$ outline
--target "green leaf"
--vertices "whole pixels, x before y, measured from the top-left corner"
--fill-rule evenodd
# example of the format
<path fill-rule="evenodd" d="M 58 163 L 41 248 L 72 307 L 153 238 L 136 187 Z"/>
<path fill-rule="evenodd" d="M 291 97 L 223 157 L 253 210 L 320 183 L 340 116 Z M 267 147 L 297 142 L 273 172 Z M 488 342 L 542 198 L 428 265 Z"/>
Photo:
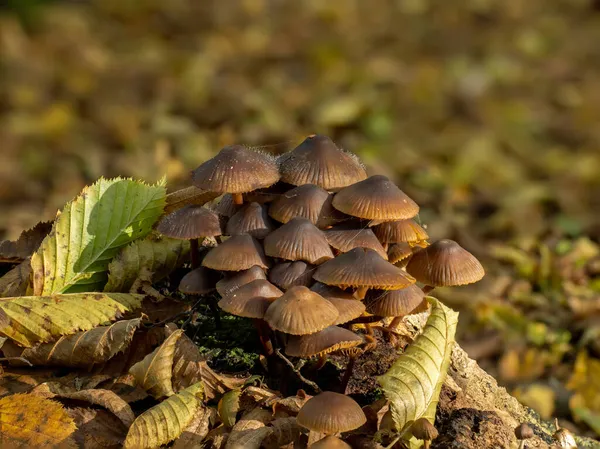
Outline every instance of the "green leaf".
<path fill-rule="evenodd" d="M 165 237 L 148 236 L 144 239 L 135 241 L 121 250 L 119 254 L 111 261 L 108 267 L 109 273 L 107 283 L 103 290 L 107 292 L 127 292 L 142 273 L 149 273 L 152 282 L 156 282 L 162 279 L 183 263 L 185 257 L 188 253 L 190 248 L 189 241 L 172 239 Z"/>
<path fill-rule="evenodd" d="M 146 235 L 160 216 L 164 208 L 166 193 L 163 181 L 154 186 L 129 179 L 116 178 L 109 180 L 101 178 L 96 183 L 83 189 L 82 193 L 74 200 L 66 205 L 53 224 L 52 230 L 32 257 L 31 264 L 33 272 L 33 294 L 41 296 L 62 293 L 70 293 L 102 290 L 106 282 L 108 264 L 121 248 L 133 241 Z"/>
<path fill-rule="evenodd" d="M 80 294 L 64 294 L 40 297 L 36 296 L 29 296 L 0 299 L 0 336 L 5 336 L 26 347 L 31 347 L 37 343 L 51 341 L 63 335 L 68 335 L 76 332 L 89 330 L 97 326 L 114 320 L 119 317 L 125 312 L 140 308 L 144 295 L 112 293 L 96 293 Z"/>
<path fill-rule="evenodd" d="M 396 361 L 385 375 L 378 378 L 386 397 L 390 402 L 392 417 L 397 429 L 401 432 L 405 431 L 414 421 L 422 417 L 434 422 L 440 391 L 450 363 L 450 359 L 458 317 L 458 313 L 445 306 L 436 299 L 431 297 L 426 297 L 432 306 L 432 310 L 423 331 Z"/>

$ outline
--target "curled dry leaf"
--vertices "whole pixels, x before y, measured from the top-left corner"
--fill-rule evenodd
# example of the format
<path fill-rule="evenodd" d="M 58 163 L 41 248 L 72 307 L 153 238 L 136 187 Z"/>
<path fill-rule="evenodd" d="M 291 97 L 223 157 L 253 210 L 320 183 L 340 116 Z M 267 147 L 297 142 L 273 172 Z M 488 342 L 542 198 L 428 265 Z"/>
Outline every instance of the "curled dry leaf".
<path fill-rule="evenodd" d="M 157 348 L 153 352 L 149 354 L 141 361 L 132 366 L 129 371 L 135 378 L 137 383 L 145 389 L 150 394 L 157 399 L 174 394 L 172 383 L 172 373 L 174 353 L 176 344 L 183 334 L 183 330 L 178 329 L 174 332 Z"/>
<path fill-rule="evenodd" d="M 202 442 L 209 432 L 211 424 L 215 421 L 217 413 L 215 409 L 210 407 L 200 406 L 196 412 L 192 420 L 184 430 L 180 437 L 175 442 L 172 447 L 172 449 L 185 449 L 197 447 L 201 447 Z"/>
<path fill-rule="evenodd" d="M 225 448 L 226 443 L 229 436 L 229 432 L 228 428 L 223 425 L 221 425 L 216 428 L 210 431 L 206 437 L 205 441 L 211 449 L 221 449 Z"/>
<path fill-rule="evenodd" d="M 80 448 L 89 449 L 121 449 L 128 428 L 112 414 L 105 410 L 79 407 L 67 409 L 67 413 L 74 421 L 77 428 L 73 435 L 73 438 Z"/>
<path fill-rule="evenodd" d="M 30 394 L 15 394 L 0 399 L 0 447 L 13 448 L 37 448 L 50 447 L 75 449 L 76 445 L 71 436 L 76 428 L 73 420 L 59 403 L 42 397 Z"/>
<path fill-rule="evenodd" d="M 7 346 L 11 349 L 3 351 L 7 357 L 23 357 L 30 363 L 34 365 L 41 365 L 75 367 L 89 367 L 93 364 L 106 362 L 114 356 L 126 349 L 130 342 L 136 329 L 142 320 L 138 319 L 119 321 L 109 326 L 101 326 L 88 331 L 76 333 L 72 335 L 61 337 L 56 343 L 43 343 L 32 348 L 20 349 L 14 344 Z"/>
<path fill-rule="evenodd" d="M 33 254 L 32 253 L 38 249 L 43 240 L 48 234 L 52 228 L 52 222 L 38 222 L 33 228 L 23 231 L 17 240 L 13 241 L 7 240 L 0 242 L 0 263 L 17 263 L 21 262 Z"/>
<path fill-rule="evenodd" d="M 226 444 L 226 449 L 259 449 L 263 440 L 274 431 L 272 428 L 265 426 L 272 421 L 272 417 L 271 413 L 264 409 L 257 407 L 244 415 L 233 427 Z"/>
<path fill-rule="evenodd" d="M 301 430 L 297 422 L 295 417 L 289 417 L 287 418 L 279 418 L 274 420 L 271 424 L 272 433 L 265 438 L 262 442 L 262 446 L 266 449 L 278 449 L 283 446 L 291 444 L 297 445 L 299 442 Z"/>
<path fill-rule="evenodd" d="M 212 192 L 201 189 L 194 186 L 190 186 L 170 193 L 166 196 L 166 203 L 164 213 L 168 214 L 187 205 L 203 205 L 220 196 L 220 193 Z"/>
<path fill-rule="evenodd" d="M 31 267 L 29 260 L 25 260 L 13 268 L 0 278 L 0 298 L 20 296 L 26 295 L 31 273 Z"/>
<path fill-rule="evenodd" d="M 73 294 L 61 294 L 50 296 L 35 296 L 17 297 L 0 299 L 0 334 L 9 338 L 26 347 L 31 347 L 37 343 L 47 342 L 78 331 L 84 331 L 92 329 L 101 324 L 112 321 L 127 311 L 139 309 L 144 296 L 142 295 L 115 293 L 77 293 Z"/>
<path fill-rule="evenodd" d="M 306 394 L 304 390 L 298 390 L 296 396 L 292 396 L 285 398 L 281 398 L 277 399 L 271 404 L 272 408 L 274 414 L 284 413 L 288 415 L 295 416 L 297 415 L 300 409 L 312 396 Z"/>
<path fill-rule="evenodd" d="M 202 384 L 199 382 L 172 396 L 138 416 L 130 428 L 124 444 L 124 449 L 156 448 L 168 443 L 179 437 L 193 419 L 202 399 Z"/>

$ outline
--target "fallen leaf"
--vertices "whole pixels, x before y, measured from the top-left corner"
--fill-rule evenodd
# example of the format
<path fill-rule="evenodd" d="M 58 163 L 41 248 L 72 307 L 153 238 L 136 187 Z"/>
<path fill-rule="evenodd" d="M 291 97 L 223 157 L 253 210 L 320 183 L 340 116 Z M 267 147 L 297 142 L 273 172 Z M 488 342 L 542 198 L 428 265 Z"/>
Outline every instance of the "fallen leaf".
<path fill-rule="evenodd" d="M 264 409 L 257 407 L 247 413 L 233 426 L 226 444 L 226 449 L 259 449 L 263 440 L 274 431 L 272 428 L 265 426 L 272 421 L 272 417 L 271 413 Z"/>
<path fill-rule="evenodd" d="M 278 449 L 283 446 L 290 444 L 299 444 L 299 440 L 301 432 L 300 426 L 298 424 L 295 417 L 290 417 L 286 418 L 278 418 L 271 422 L 272 433 L 263 439 L 262 446 L 266 449 Z"/>
<path fill-rule="evenodd" d="M 67 409 L 68 415 L 73 419 L 77 428 L 73 435 L 73 438 L 81 449 L 121 449 L 128 429 L 112 414 L 106 410 L 78 407 Z"/>
<path fill-rule="evenodd" d="M 196 412 L 192 420 L 184 430 L 180 437 L 175 442 L 172 447 L 172 449 L 184 449 L 196 447 L 200 447 L 203 440 L 208 434 L 210 429 L 211 421 L 214 422 L 215 416 L 217 413 L 215 409 L 203 406 L 200 406 Z"/>
<path fill-rule="evenodd" d="M 25 260 L 13 268 L 1 277 L 0 278 L 0 298 L 22 296 L 26 295 L 31 273 L 31 268 L 29 260 Z"/>
<path fill-rule="evenodd" d="M 229 430 L 235 425 L 237 418 L 237 414 L 240 409 L 240 397 L 242 392 L 239 388 L 225 393 L 219 401 L 217 409 L 222 422 Z"/>
<path fill-rule="evenodd" d="M 52 227 L 52 222 L 38 222 L 33 228 L 23 231 L 17 240 L 13 241 L 7 240 L 0 242 L 0 263 L 20 263 L 32 255 L 34 251 L 36 251 L 46 236 L 50 231 Z"/>

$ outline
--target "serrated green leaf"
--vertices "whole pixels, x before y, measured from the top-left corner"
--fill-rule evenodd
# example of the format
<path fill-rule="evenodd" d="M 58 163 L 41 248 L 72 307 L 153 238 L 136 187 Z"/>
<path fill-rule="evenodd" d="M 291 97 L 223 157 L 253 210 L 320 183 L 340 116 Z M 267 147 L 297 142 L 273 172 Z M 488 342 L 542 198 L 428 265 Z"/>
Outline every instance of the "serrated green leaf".
<path fill-rule="evenodd" d="M 107 292 L 125 292 L 129 290 L 141 273 L 145 272 L 151 274 L 151 281 L 155 282 L 161 280 L 182 264 L 190 248 L 189 241 L 172 239 L 165 237 L 148 236 L 144 239 L 136 240 L 121 250 L 117 256 L 111 261 L 108 267 L 109 273 L 107 283 L 103 290 Z"/>
<path fill-rule="evenodd" d="M 102 178 L 92 185 L 85 187 L 79 196 L 66 205 L 53 224 L 52 230 L 32 257 L 31 264 L 33 272 L 33 294 L 39 296 L 52 294 L 102 290 L 106 282 L 108 264 L 120 249 L 134 240 L 145 236 L 162 213 L 165 203 L 166 191 L 163 183 L 148 185 L 142 182 L 119 178 L 109 180 Z"/>
<path fill-rule="evenodd" d="M 397 429 L 401 432 L 405 430 L 416 420 L 422 417 L 434 422 L 440 391 L 450 363 L 450 359 L 458 317 L 458 313 L 448 308 L 434 298 L 428 297 L 432 310 L 423 331 L 396 361 L 386 374 L 378 378 L 386 397 L 390 402 L 393 420 Z"/>
<path fill-rule="evenodd" d="M 113 293 L 92 293 L 84 294 L 77 294 L 64 294 L 49 296 L 29 296 L 0 299 L 0 335 L 5 336 L 26 347 L 32 347 L 35 343 L 47 342 L 75 332 L 89 330 L 97 326 L 114 320 L 119 317 L 125 312 L 140 308 L 144 295 Z"/>

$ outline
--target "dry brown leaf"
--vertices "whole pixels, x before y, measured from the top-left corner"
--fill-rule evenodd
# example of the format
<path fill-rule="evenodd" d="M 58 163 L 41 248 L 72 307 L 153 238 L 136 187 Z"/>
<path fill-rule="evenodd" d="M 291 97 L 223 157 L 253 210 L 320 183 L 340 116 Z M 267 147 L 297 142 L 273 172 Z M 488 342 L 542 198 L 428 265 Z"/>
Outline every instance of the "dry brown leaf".
<path fill-rule="evenodd" d="M 308 395 L 302 390 L 298 390 L 297 395 L 275 400 L 271 405 L 273 410 L 273 414 L 277 414 L 279 412 L 283 412 L 289 415 L 296 416 L 301 408 L 312 396 Z"/>
<path fill-rule="evenodd" d="M 275 419 L 271 424 L 272 433 L 265 438 L 262 442 L 263 447 L 266 449 L 278 449 L 283 446 L 291 444 L 298 444 L 300 436 L 300 427 L 297 422 L 295 417 L 289 417 L 287 418 L 283 418 Z"/>
<path fill-rule="evenodd" d="M 249 386 L 244 389 L 243 394 L 244 398 L 250 399 L 257 405 L 263 405 L 270 404 L 279 399 L 281 399 L 279 392 L 265 388 L 261 387 Z"/>
<path fill-rule="evenodd" d="M 274 431 L 272 428 L 265 426 L 272 421 L 272 416 L 270 412 L 264 409 L 257 407 L 244 415 L 233 427 L 226 444 L 226 449 L 259 449 L 263 440 Z"/>
<path fill-rule="evenodd" d="M 229 436 L 229 431 L 224 425 L 220 425 L 220 426 L 210 431 L 205 439 L 206 443 L 210 443 L 209 447 L 212 449 L 220 449 L 225 448 L 226 443 Z"/>
<path fill-rule="evenodd" d="M 33 227 L 33 228 L 23 231 L 17 240 L 13 241 L 7 240 L 0 242 L 0 263 L 19 263 L 30 256 L 38 248 L 45 237 L 50 231 L 52 228 L 52 222 L 40 222 Z"/>
<path fill-rule="evenodd" d="M 138 385 L 136 383 L 134 376 L 130 374 L 125 374 L 116 378 L 112 378 L 108 381 L 103 383 L 100 387 L 112 391 L 126 402 L 131 403 L 145 399 L 149 396 L 145 390 Z"/>
<path fill-rule="evenodd" d="M 203 205 L 208 202 L 211 201 L 221 195 L 220 193 L 205 191 L 194 186 L 190 186 L 170 193 L 166 196 L 166 203 L 164 211 L 164 214 L 168 214 L 187 205 Z"/>
<path fill-rule="evenodd" d="M 81 449 L 121 449 L 127 430 L 115 416 L 106 410 L 76 407 L 78 408 L 67 409 L 67 413 L 75 422 L 77 429 L 73 435 L 74 439 Z"/>
<path fill-rule="evenodd" d="M 142 304 L 142 309 L 147 318 L 145 320 L 153 323 L 158 322 L 164 322 L 167 320 L 174 319 L 178 315 L 191 310 L 191 304 L 182 301 L 178 301 L 168 297 L 167 297 L 161 301 L 157 301 L 152 298 L 145 298 Z"/>
<path fill-rule="evenodd" d="M 183 330 L 179 329 L 171 334 L 158 348 L 148 355 L 141 361 L 132 366 L 129 371 L 135 378 L 137 383 L 145 389 L 150 394 L 157 399 L 166 396 L 170 396 L 174 394 L 172 383 L 172 376 L 173 360 L 176 344 L 183 334 Z"/>
<path fill-rule="evenodd" d="M 25 260 L 13 268 L 1 277 L 0 278 L 0 297 L 7 297 L 22 296 L 26 295 L 31 273 L 31 267 L 29 260 Z"/>
<path fill-rule="evenodd" d="M 129 430 L 124 445 L 124 449 L 157 448 L 179 437 L 193 419 L 202 399 L 202 384 L 198 383 L 172 396 L 138 416 Z"/>
<path fill-rule="evenodd" d="M 41 365 L 75 367 L 89 367 L 94 364 L 105 362 L 124 350 L 130 343 L 136 329 L 142 320 L 138 319 L 119 321 L 109 326 L 100 326 L 91 330 L 61 337 L 58 341 L 51 343 L 42 343 L 32 348 L 20 349 L 14 344 L 9 345 L 9 352 L 4 351 L 8 357 L 14 357 L 21 356 L 34 365 Z"/>
<path fill-rule="evenodd" d="M 211 423 L 215 421 L 216 409 L 207 407 L 200 406 L 192 420 L 185 429 L 180 437 L 175 442 L 172 447 L 172 449 L 185 449 L 197 447 L 201 447 L 201 443 L 208 434 L 210 429 Z"/>
<path fill-rule="evenodd" d="M 16 394 L 0 399 L 0 447 L 13 448 L 41 448 L 45 447 L 62 448 L 77 448 L 71 436 L 76 428 L 72 418 L 67 413 L 65 409 L 57 402 L 31 394 Z"/>
<path fill-rule="evenodd" d="M 37 370 L 33 371 L 19 368 L 10 368 L 10 371 L 5 371 L 0 377 L 0 398 L 6 396 L 19 393 L 26 393 L 32 390 L 36 386 L 55 377 L 55 371 L 51 370 Z"/>

